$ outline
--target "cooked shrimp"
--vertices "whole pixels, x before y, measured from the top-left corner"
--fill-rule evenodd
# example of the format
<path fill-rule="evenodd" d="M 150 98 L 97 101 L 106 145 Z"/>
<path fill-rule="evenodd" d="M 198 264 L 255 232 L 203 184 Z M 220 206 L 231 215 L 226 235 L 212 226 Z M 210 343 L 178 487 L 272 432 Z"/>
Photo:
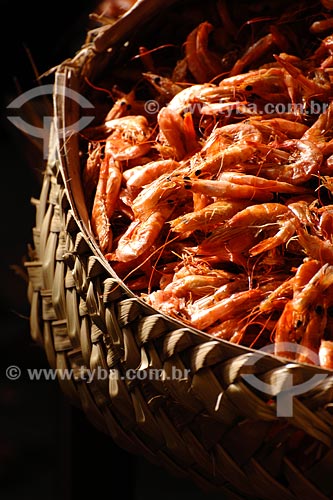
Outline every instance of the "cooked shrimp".
<path fill-rule="evenodd" d="M 315 34 L 319 34 L 326 31 L 332 30 L 333 26 L 333 17 L 330 18 L 325 19 L 321 19 L 323 20 L 313 22 L 310 27 L 310 32 L 314 33 Z"/>
<path fill-rule="evenodd" d="M 217 179 L 222 180 L 226 180 L 240 185 L 251 186 L 276 193 L 281 193 L 298 194 L 307 193 L 308 189 L 301 186 L 296 186 L 287 182 L 282 182 L 275 180 L 266 179 L 262 177 L 246 174 L 234 172 L 222 172 Z"/>
<path fill-rule="evenodd" d="M 323 151 L 327 144 L 332 138 L 333 116 L 333 102 L 332 100 L 326 108 L 324 112 L 320 114 L 320 115 L 314 123 L 304 134 L 301 141 L 311 141 L 316 144 L 317 148 Z"/>
<path fill-rule="evenodd" d="M 285 140 L 289 138 L 290 139 L 301 139 L 305 133 L 309 128 L 308 126 L 302 123 L 288 119 L 282 118 L 261 119 L 258 115 L 254 118 L 250 118 L 249 122 L 257 128 L 262 133 L 264 137 L 266 136 L 268 142 L 275 140 L 276 136 L 281 137 Z"/>
<path fill-rule="evenodd" d="M 134 220 L 128 227 L 128 228 L 118 241 L 117 246 L 114 252 L 114 259 L 123 262 L 127 262 L 135 259 L 151 247 L 160 234 L 165 222 L 175 208 L 167 204 L 165 206 L 159 207 L 144 218 L 140 220 Z"/>
<path fill-rule="evenodd" d="M 241 122 L 242 123 L 232 124 L 217 128 L 211 133 L 205 144 L 200 152 L 192 156 L 191 161 L 191 169 L 194 173 L 199 169 L 203 172 L 207 171 L 213 175 L 238 163 L 246 161 L 256 152 L 256 148 L 253 144 L 261 142 L 262 136 L 259 130 L 254 126 Z"/>
<path fill-rule="evenodd" d="M 278 220 L 279 231 L 273 236 L 265 239 L 259 243 L 249 249 L 249 255 L 252 257 L 258 255 L 263 252 L 271 250 L 283 244 L 287 244 L 289 240 L 293 237 L 296 231 L 296 225 L 294 221 L 288 216 Z"/>
<path fill-rule="evenodd" d="M 120 167 L 118 162 L 116 162 L 111 158 L 109 159 L 105 157 L 101 163 L 98 182 L 92 210 L 91 221 L 93 231 L 98 239 L 100 247 L 103 253 L 111 252 L 113 237 L 110 223 L 110 219 L 113 214 L 114 208 L 117 202 L 118 195 L 120 188 L 122 176 Z"/>
<path fill-rule="evenodd" d="M 175 83 L 169 78 L 149 72 L 145 72 L 147 73 L 142 73 L 142 75 L 158 92 L 161 95 L 168 101 L 172 99 L 176 95 L 183 90 L 183 87 Z"/>
<path fill-rule="evenodd" d="M 333 370 L 333 342 L 331 341 L 325 340 L 321 340 L 319 351 L 318 356 L 319 354 L 319 362 L 321 367 L 328 369 Z"/>
<path fill-rule="evenodd" d="M 181 192 L 182 184 L 175 175 L 166 173 L 162 175 L 143 188 L 134 200 L 132 206 L 132 210 L 137 217 L 143 216 L 155 207 L 158 203 L 166 198 L 173 192 L 176 200 L 179 196 L 179 190 Z"/>
<path fill-rule="evenodd" d="M 294 297 L 287 303 L 283 312 L 277 323 L 275 334 L 275 338 L 276 346 L 275 353 L 293 359 L 304 362 L 313 363 L 306 350 L 297 354 L 294 352 L 281 352 L 285 342 L 296 342 L 317 354 L 324 331 L 326 323 L 326 317 L 324 309 L 321 304 L 323 301 L 323 295 L 326 289 L 332 285 L 333 281 L 333 267 L 327 264 L 320 267 L 320 268 L 302 288 L 294 291 Z M 317 270 L 318 262 L 311 262 L 306 265 L 312 267 L 312 271 Z"/>
<path fill-rule="evenodd" d="M 273 200 L 273 190 L 267 192 L 262 188 L 250 185 L 231 182 L 227 180 L 214 180 L 196 179 L 198 180 L 184 179 L 184 188 L 196 193 L 200 193 L 217 198 L 242 199 L 260 201 L 264 202 Z"/>
<path fill-rule="evenodd" d="M 223 285 L 228 281 L 225 277 L 221 276 L 199 275 L 192 274 L 174 280 L 163 289 L 167 292 L 172 292 L 174 296 L 179 297 L 184 297 L 188 294 L 191 294 L 191 299 L 196 296 L 205 296 L 212 293 L 219 287 Z"/>
<path fill-rule="evenodd" d="M 128 188 L 139 188 L 149 184 L 158 178 L 163 174 L 170 173 L 177 169 L 179 167 L 179 163 L 172 159 L 166 159 L 164 160 L 157 160 L 149 162 L 144 165 L 141 165 L 128 169 L 123 173 L 123 177 L 127 184 Z"/>
<path fill-rule="evenodd" d="M 309 227 L 315 231 L 313 232 L 317 232 L 317 228 L 318 226 L 319 220 L 314 211 L 310 207 L 309 203 L 303 200 L 299 200 L 301 201 L 289 202 L 287 203 L 288 207 L 295 216 L 297 217 L 298 221 L 306 227 Z"/>
<path fill-rule="evenodd" d="M 86 202 L 89 207 L 93 204 L 93 198 L 98 182 L 99 175 L 101 162 L 102 148 L 101 143 L 89 142 L 88 149 L 88 156 L 87 160 L 84 165 L 82 172 L 82 181 L 84 186 L 84 190 Z"/>
<path fill-rule="evenodd" d="M 171 229 L 175 232 L 181 232 L 194 231 L 199 229 L 207 231 L 219 223 L 224 222 L 246 207 L 251 203 L 249 201 L 227 200 L 221 200 L 206 206 L 200 210 L 188 213 L 177 218 L 169 222 Z"/>
<path fill-rule="evenodd" d="M 204 105 L 215 103 L 219 103 L 223 100 L 227 100 L 232 103 L 235 99 L 235 91 L 233 87 L 225 87 L 211 83 L 204 83 L 202 84 L 195 84 L 185 88 L 173 97 L 167 105 L 168 108 L 180 114 L 189 109 L 193 113 L 197 112 L 199 114 L 201 113 Z"/>
<path fill-rule="evenodd" d="M 238 94 L 244 97 L 256 96 L 256 99 L 261 99 L 270 103 L 284 103 L 289 102 L 289 98 L 286 87 L 285 80 L 285 72 L 280 68 L 273 67 L 271 68 L 264 68 L 256 70 L 252 70 L 247 73 L 240 74 L 223 79 L 219 85 L 226 95 L 228 91 L 233 93 L 232 95 Z"/>
<path fill-rule="evenodd" d="M 327 239 L 322 239 L 318 236 L 309 234 L 305 229 L 298 225 L 297 231 L 298 241 L 301 246 L 306 254 L 310 257 L 325 263 L 333 264 L 333 246 L 331 241 Z"/>
<path fill-rule="evenodd" d="M 248 67 L 264 55 L 271 50 L 274 45 L 275 40 L 273 35 L 270 33 L 261 38 L 248 48 L 244 54 L 234 65 L 229 74 L 230 77 L 240 74 L 244 69 Z"/>
<path fill-rule="evenodd" d="M 181 316 L 184 322 L 187 316 L 185 308 L 185 302 L 183 298 L 179 298 L 174 296 L 172 292 L 166 292 L 163 290 L 158 290 L 146 295 L 142 294 L 142 299 L 148 304 L 152 307 L 172 317 L 176 317 L 178 320 Z"/>
<path fill-rule="evenodd" d="M 185 43 L 185 54 L 186 60 L 189 70 L 194 77 L 197 83 L 204 83 L 219 75 L 223 70 L 220 57 L 216 54 L 208 49 L 209 37 L 210 33 L 214 30 L 214 26 L 210 23 L 206 21 L 199 24 L 188 36 Z"/>
<path fill-rule="evenodd" d="M 136 101 L 136 97 L 135 90 L 131 90 L 130 92 L 126 94 L 120 91 L 120 94 L 107 114 L 105 118 L 105 122 L 115 119 L 120 118 L 136 111 L 135 108 Z M 104 123 L 101 127 L 105 127 L 105 131 L 108 132 L 108 126 Z"/>
<path fill-rule="evenodd" d="M 318 231 L 319 233 L 324 239 L 329 240 L 333 243 L 333 207 L 331 206 L 324 206 L 320 211 L 320 217 L 318 225 Z"/>
<path fill-rule="evenodd" d="M 175 153 L 175 160 L 181 160 L 188 153 L 192 153 L 196 150 L 200 149 L 199 145 L 196 139 L 196 135 L 195 130 L 191 121 L 193 116 L 189 113 L 186 113 L 184 118 L 179 114 L 167 107 L 163 107 L 159 112 L 157 117 L 160 134 L 165 137 L 168 143 L 173 149 Z"/>
<path fill-rule="evenodd" d="M 241 335 L 243 328 L 247 323 L 247 319 L 242 317 L 240 313 L 239 316 L 235 318 L 228 319 L 220 322 L 216 325 L 207 328 L 207 333 L 215 337 L 225 340 L 230 341 L 232 337 L 234 337 L 237 335 Z"/>
<path fill-rule="evenodd" d="M 116 160 L 126 160 L 138 157 L 143 156 L 151 149 L 151 142 L 148 140 L 151 134 L 147 119 L 143 116 L 137 115 L 139 116 L 127 116 L 105 122 L 105 126 L 109 128 L 110 134 L 106 139 L 105 150 L 105 154 L 110 155 Z"/>
<path fill-rule="evenodd" d="M 266 297 L 261 301 L 258 307 L 258 311 L 261 313 L 267 314 L 277 310 L 283 310 L 284 306 L 285 306 L 287 301 L 291 299 L 293 295 L 293 286 L 295 278 L 293 276 L 287 279 L 274 290 Z"/>
<path fill-rule="evenodd" d="M 278 203 L 263 203 L 261 204 L 257 204 L 247 207 L 229 219 L 223 226 L 218 228 L 207 238 L 202 242 L 200 246 L 203 247 L 220 244 L 221 242 L 226 241 L 237 235 L 242 235 L 246 229 L 254 228 L 258 229 L 258 228 L 270 223 L 276 223 L 279 217 L 288 213 L 289 211 L 287 207 Z"/>
<path fill-rule="evenodd" d="M 260 145 L 259 148 L 262 152 L 267 152 L 264 163 L 262 166 L 264 174 L 268 178 L 286 182 L 297 185 L 304 183 L 311 179 L 315 175 L 319 175 L 321 164 L 323 159 L 323 155 L 314 143 L 303 139 L 302 140 L 292 139 L 286 141 L 279 145 L 278 149 L 270 148 L 264 145 Z M 267 166 L 273 161 L 276 163 L 274 167 Z M 286 157 L 286 152 L 288 156 Z"/>
<path fill-rule="evenodd" d="M 275 58 L 282 67 L 288 72 L 301 88 L 303 93 L 303 98 L 307 100 L 314 98 L 319 99 L 323 101 L 328 101 L 330 95 L 332 90 L 332 86 L 330 80 L 325 72 L 320 70 L 316 70 L 315 74 L 315 78 L 311 79 L 305 76 L 300 69 L 295 66 L 291 63 L 280 56 L 274 55 Z"/>
<path fill-rule="evenodd" d="M 237 292 L 225 299 L 220 300 L 219 302 L 212 306 L 198 311 L 191 314 L 191 324 L 196 328 L 202 330 L 212 325 L 217 321 L 223 321 L 232 318 L 237 315 L 240 307 L 245 314 L 253 309 L 260 301 L 263 297 L 263 292 L 259 289 L 252 289 L 249 290 Z"/>

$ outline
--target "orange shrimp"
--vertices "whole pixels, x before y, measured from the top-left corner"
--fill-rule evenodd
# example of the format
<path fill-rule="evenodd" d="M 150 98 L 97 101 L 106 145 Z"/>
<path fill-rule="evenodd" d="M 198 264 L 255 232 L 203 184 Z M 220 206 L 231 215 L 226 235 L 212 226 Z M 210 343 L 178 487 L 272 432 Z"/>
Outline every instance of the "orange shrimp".
<path fill-rule="evenodd" d="M 185 323 L 187 316 L 185 309 L 185 302 L 183 297 L 179 298 L 175 296 L 172 292 L 166 292 L 163 290 L 159 290 L 146 294 L 142 294 L 141 297 L 147 304 L 156 309 L 169 316 L 174 317 L 178 319 L 182 318 Z"/>
<path fill-rule="evenodd" d="M 247 49 L 243 56 L 239 59 L 237 61 L 232 68 L 229 74 L 230 77 L 237 75 L 243 72 L 246 67 L 248 67 L 259 59 L 274 47 L 275 42 L 274 37 L 271 33 L 269 33 L 257 41 Z"/>
<path fill-rule="evenodd" d="M 271 291 L 268 296 L 263 299 L 260 303 L 258 307 L 258 312 L 265 314 L 271 313 L 277 310 L 283 310 L 284 306 L 285 306 L 287 301 L 292 298 L 293 292 L 293 287 L 295 278 L 293 276 L 288 279 L 275 288 L 275 290 Z"/>
<path fill-rule="evenodd" d="M 289 240 L 293 237 L 296 231 L 296 225 L 292 219 L 288 216 L 289 217 L 284 217 L 278 220 L 278 224 L 280 228 L 278 232 L 273 236 L 265 239 L 259 243 L 249 249 L 249 255 L 252 257 L 258 255 L 263 252 L 266 252 L 275 248 L 283 244 L 287 244 Z"/>
<path fill-rule="evenodd" d="M 192 325 L 196 328 L 202 330 L 212 325 L 217 321 L 223 321 L 232 318 L 238 314 L 240 308 L 242 308 L 244 315 L 252 310 L 260 301 L 263 297 L 263 292 L 259 289 L 252 289 L 250 290 L 236 292 L 229 297 L 221 300 L 210 307 L 192 313 L 190 320 Z"/>
<path fill-rule="evenodd" d="M 280 144 L 278 148 L 271 148 L 265 145 L 259 145 L 258 150 L 266 153 L 265 161 L 262 166 L 262 174 L 266 177 L 296 185 L 304 183 L 311 179 L 314 175 L 318 176 L 323 159 L 323 155 L 316 145 L 312 141 L 302 138 L 302 140 L 294 139 L 287 140 Z M 272 161 L 276 163 L 274 167 L 270 166 Z"/>
<path fill-rule="evenodd" d="M 104 253 L 110 252 L 112 247 L 113 237 L 110 221 L 112 215 L 116 204 L 121 184 L 122 175 L 119 163 L 110 158 L 105 157 L 101 163 L 98 182 L 92 210 L 91 221 L 93 231 L 98 239 L 101 250 Z"/>
<path fill-rule="evenodd" d="M 133 213 L 138 217 L 144 216 L 148 212 L 152 210 L 160 201 L 164 200 L 173 193 L 176 198 L 179 198 L 182 185 L 177 179 L 176 175 L 166 173 L 161 175 L 155 180 L 143 188 L 133 201 L 132 206 Z"/>
<path fill-rule="evenodd" d="M 89 208 L 93 203 L 93 198 L 98 182 L 101 162 L 102 148 L 101 143 L 89 142 L 88 147 L 88 157 L 83 167 L 82 176 L 82 181 L 84 186 L 84 190 L 86 202 Z"/>
<path fill-rule="evenodd" d="M 316 144 L 317 148 L 323 151 L 327 145 L 327 144 L 332 138 L 333 116 L 333 101 L 331 101 L 326 108 L 320 115 L 314 123 L 303 135 L 302 140 L 311 141 Z"/>
<path fill-rule="evenodd" d="M 176 95 L 183 90 L 183 86 L 179 85 L 169 78 L 149 72 L 146 72 L 141 74 L 153 87 L 161 95 L 168 101 L 169 101 Z"/>
<path fill-rule="evenodd" d="M 167 292 L 172 292 L 174 296 L 179 297 L 186 297 L 189 293 L 191 300 L 197 296 L 205 296 L 212 293 L 219 287 L 227 283 L 227 279 L 223 276 L 215 276 L 195 274 L 191 274 L 181 278 L 175 279 L 163 289 Z"/>
<path fill-rule="evenodd" d="M 332 30 L 333 26 L 333 16 L 329 18 L 320 20 L 321 21 L 316 21 L 311 24 L 310 28 L 310 32 L 315 34 L 319 34 L 323 32 Z"/>
<path fill-rule="evenodd" d="M 238 163 L 246 161 L 256 152 L 256 148 L 254 144 L 261 143 L 262 136 L 259 130 L 253 126 L 242 122 L 240 123 L 232 124 L 217 128 L 211 133 L 201 151 L 193 155 L 191 159 L 191 170 L 195 173 L 198 169 L 202 172 L 208 172 L 213 175 Z"/>
<path fill-rule="evenodd" d="M 306 254 L 310 257 L 325 263 L 333 264 L 333 247 L 332 242 L 328 239 L 322 239 L 316 235 L 312 235 L 308 233 L 305 229 L 300 226 L 297 229 L 298 241 L 301 246 Z"/>
<path fill-rule="evenodd" d="M 315 260 L 309 260 L 298 271 L 298 279 L 294 283 L 294 297 L 287 303 L 283 312 L 277 323 L 275 334 L 275 339 L 276 345 L 275 354 L 284 356 L 302 362 L 313 363 L 313 359 L 309 355 L 307 351 L 309 349 L 317 355 L 326 324 L 327 319 L 325 310 L 323 306 L 323 295 L 326 289 L 332 285 L 333 281 L 333 266 L 326 264 L 322 266 Z M 292 352 L 281 352 L 284 348 L 283 346 L 285 342 L 296 342 L 307 349 L 298 353 Z M 305 285 L 304 280 L 313 274 Z"/>
<path fill-rule="evenodd" d="M 195 193 L 201 193 L 216 198 L 240 199 L 266 202 L 270 201 L 274 198 L 273 191 L 265 191 L 263 188 L 254 186 L 249 184 L 241 184 L 222 179 L 222 180 L 199 179 L 195 180 L 187 179 L 183 181 L 185 189 L 189 190 Z M 180 178 L 177 182 L 181 182 Z"/>
<path fill-rule="evenodd" d="M 135 259 L 151 247 L 160 234 L 165 222 L 174 209 L 174 207 L 167 204 L 157 207 L 156 210 L 145 216 L 145 218 L 133 220 L 124 233 L 117 242 L 117 246 L 114 252 L 114 259 L 123 262 L 128 262 Z"/>
<path fill-rule="evenodd" d="M 84 136 L 90 140 L 98 140 L 103 139 L 113 131 L 116 126 L 121 126 L 127 119 L 131 120 L 131 115 L 141 115 L 144 110 L 144 103 L 137 101 L 136 98 L 135 90 L 132 90 L 127 94 L 121 91 L 115 86 L 112 90 L 111 94 L 115 94 L 119 96 L 115 101 L 105 117 L 103 124 L 86 128 L 84 131 Z"/>
<path fill-rule="evenodd" d="M 319 362 L 320 366 L 326 369 L 328 369 L 333 370 L 333 342 L 331 341 L 325 340 L 321 340 L 321 344 L 320 344 L 318 356 L 319 356 Z"/>
<path fill-rule="evenodd" d="M 123 177 L 127 184 L 128 188 L 139 188 L 149 184 L 158 178 L 163 174 L 172 172 L 176 170 L 179 166 L 179 162 L 172 159 L 165 159 L 161 160 L 157 160 L 149 162 L 144 165 L 139 165 L 132 168 L 128 169 L 123 173 Z"/>
<path fill-rule="evenodd" d="M 197 312 L 201 310 L 205 310 L 211 307 L 218 302 L 224 299 L 228 298 L 233 294 L 240 291 L 248 291 L 248 280 L 243 276 L 229 277 L 229 282 L 221 286 L 216 290 L 212 293 L 206 296 L 198 298 L 191 303 L 189 303 L 187 308 L 190 315 Z"/>
<path fill-rule="evenodd" d="M 198 83 L 204 83 L 212 79 L 222 73 L 223 69 L 220 57 L 212 51 L 208 50 L 209 36 L 215 27 L 210 23 L 206 21 L 199 24 L 188 36 L 185 43 L 185 55 L 188 67 L 189 70 Z"/>
<path fill-rule="evenodd" d="M 200 210 L 188 213 L 168 222 L 173 232 L 181 232 L 194 231 L 199 229 L 207 231 L 219 223 L 224 222 L 240 211 L 247 207 L 251 202 L 247 201 L 229 200 L 221 200 L 206 206 Z"/>
<path fill-rule="evenodd" d="M 219 86 L 226 96 L 232 91 L 232 95 L 238 94 L 249 99 L 251 95 L 257 98 L 270 103 L 285 103 L 289 101 L 288 95 L 285 82 L 285 72 L 280 68 L 273 67 L 271 68 L 264 68 L 256 70 L 252 70 L 248 72 L 225 78 L 220 82 Z"/>
<path fill-rule="evenodd" d="M 134 111 L 133 108 L 136 101 L 136 97 L 135 90 L 132 90 L 127 94 L 120 92 L 120 95 L 111 108 L 107 114 L 105 118 L 105 122 L 125 116 L 129 114 Z M 104 122 L 103 128 L 104 126 L 107 132 L 107 127 Z"/>
<path fill-rule="evenodd" d="M 256 188 L 276 193 L 301 194 L 306 194 L 309 190 L 302 186 L 296 186 L 287 182 L 283 182 L 275 180 L 267 179 L 263 177 L 240 173 L 231 171 L 232 172 L 226 171 L 228 172 L 223 172 L 219 175 L 218 180 L 226 180 L 230 182 L 244 186 L 252 186 Z"/>
<path fill-rule="evenodd" d="M 318 212 L 320 212 L 320 217 L 318 225 L 318 231 L 319 233 L 324 239 L 329 240 L 333 242 L 333 209 L 332 205 L 330 206 L 325 206 L 321 208 Z"/>
<path fill-rule="evenodd" d="M 322 40 L 320 45 L 310 58 L 314 65 L 322 69 L 331 68 L 333 61 L 333 36 L 330 34 Z M 323 23 L 326 21 L 324 19 Z M 329 19 L 328 21 L 332 22 Z"/>
<path fill-rule="evenodd" d="M 246 318 L 241 317 L 240 313 L 239 316 L 235 318 L 228 319 L 220 322 L 216 325 L 207 328 L 207 333 L 215 337 L 225 340 L 230 341 L 232 337 L 236 338 L 236 335 L 241 335 L 242 330 L 244 326 L 247 322 Z"/>
<path fill-rule="evenodd" d="M 218 227 L 209 237 L 202 241 L 200 245 L 201 248 L 216 246 L 223 242 L 227 241 L 234 236 L 244 235 L 247 229 L 255 228 L 256 229 L 270 223 L 275 223 L 281 215 L 286 215 L 290 210 L 284 205 L 277 203 L 263 203 L 261 204 L 256 204 L 245 208 L 229 219 L 222 227 Z"/>
<path fill-rule="evenodd" d="M 288 207 L 302 225 L 306 227 L 310 227 L 316 233 L 321 234 L 317 229 L 319 222 L 318 216 L 316 214 L 309 203 L 303 200 L 298 201 L 287 202 Z"/>
<path fill-rule="evenodd" d="M 332 85 L 325 71 L 316 70 L 315 74 L 315 78 L 311 79 L 304 75 L 301 70 L 283 58 L 277 55 L 273 55 L 278 62 L 290 75 L 301 88 L 303 93 L 303 98 L 309 101 L 312 97 L 327 102 L 331 94 L 332 90 Z"/>
<path fill-rule="evenodd" d="M 290 139 L 301 139 L 305 133 L 309 128 L 308 126 L 302 123 L 292 120 L 278 117 L 269 119 L 261 119 L 261 117 L 257 115 L 255 118 L 250 118 L 249 122 L 257 128 L 263 135 L 263 137 L 267 136 L 267 142 L 274 140 L 277 136 L 283 140 Z"/>
<path fill-rule="evenodd" d="M 183 159 L 185 155 L 199 149 L 199 145 L 196 139 L 195 129 L 191 123 L 191 114 L 187 112 L 184 118 L 179 114 L 167 107 L 163 107 L 159 112 L 157 118 L 160 134 L 162 134 L 173 149 L 175 153 L 175 159 L 179 160 Z"/>
<path fill-rule="evenodd" d="M 110 133 L 106 140 L 105 151 L 106 155 L 110 155 L 116 160 L 127 160 L 143 156 L 149 152 L 151 145 L 149 139 L 151 135 L 151 131 L 149 127 L 147 119 L 141 115 L 135 116 L 127 116 L 105 122 L 105 126 L 109 129 Z"/>

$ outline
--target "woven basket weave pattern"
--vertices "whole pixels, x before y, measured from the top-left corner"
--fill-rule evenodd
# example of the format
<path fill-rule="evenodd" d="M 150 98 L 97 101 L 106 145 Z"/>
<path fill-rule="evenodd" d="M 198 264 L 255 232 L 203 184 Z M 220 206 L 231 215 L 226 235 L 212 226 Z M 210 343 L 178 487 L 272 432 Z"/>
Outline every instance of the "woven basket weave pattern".
<path fill-rule="evenodd" d="M 220 491 L 223 498 L 234 500 L 245 498 L 266 500 L 327 499 L 333 498 L 333 487 L 330 477 L 333 466 L 332 430 L 333 426 L 332 405 L 333 375 L 319 368 L 289 363 L 267 354 L 257 359 L 255 351 L 216 339 L 158 313 L 128 291 L 111 270 L 107 262 L 96 250 L 77 210 L 75 194 L 75 179 L 70 168 L 77 149 L 77 144 L 64 151 L 65 140 L 53 137 L 39 200 L 36 204 L 36 224 L 32 231 L 35 259 L 26 263 L 29 276 L 29 297 L 31 304 L 31 336 L 44 349 L 50 366 L 58 370 L 73 369 L 73 376 L 67 379 L 59 378 L 60 387 L 72 403 L 83 410 L 93 425 L 109 436 L 122 448 L 133 454 L 137 454 L 179 476 L 189 478 L 205 491 Z M 316 373 L 327 374 L 326 378 L 307 393 L 293 397 L 293 417 L 278 417 L 276 399 L 287 377 L 292 374 L 295 385 L 307 381 Z M 94 62 L 103 60 L 102 56 L 85 48 L 69 66 L 72 79 L 81 83 L 85 75 L 94 73 Z M 262 393 L 247 383 L 241 375 L 251 373 L 274 388 L 272 396 Z M 58 81 L 67 85 L 66 78 L 60 72 Z"/>
<path fill-rule="evenodd" d="M 284 454 L 287 441 L 298 427 L 330 449 L 332 437 L 332 417 L 329 411 L 333 378 L 326 378 L 322 386 L 294 401 L 294 417 L 277 427 L 276 404 L 267 405 L 267 396 L 252 390 L 241 377 L 242 368 L 251 355 L 247 352 L 241 355 L 238 347 L 215 340 L 210 340 L 189 328 L 181 328 L 172 321 L 144 306 L 139 299 L 128 296 L 121 285 L 107 273 L 99 257 L 93 254 L 84 235 L 79 230 L 67 199 L 57 160 L 47 167 L 36 215 L 36 226 L 33 231 L 36 260 L 26 264 L 30 276 L 31 336 L 44 347 L 50 366 L 59 370 L 72 368 L 74 376 L 68 380 L 59 379 L 60 386 L 71 402 L 83 410 L 94 426 L 112 437 L 117 444 L 131 453 L 139 454 L 178 475 L 189 477 L 205 490 L 217 488 L 233 500 L 245 494 L 250 498 L 301 498 L 301 491 L 313 491 L 311 498 L 326 498 L 320 492 L 323 486 L 332 494 L 331 486 L 322 484 L 322 477 L 319 471 L 332 465 L 333 453 L 328 451 L 322 460 L 307 471 L 306 478 Z M 309 377 L 299 365 L 285 365 L 277 359 L 263 357 L 256 365 L 257 373 L 266 382 L 291 370 L 298 382 Z M 163 370 L 163 376 L 150 379 L 145 375 L 150 369 Z M 96 378 L 87 384 L 87 376 L 95 369 Z M 174 379 L 174 373 L 185 373 L 187 377 Z M 129 369 L 135 376 L 128 378 L 124 377 Z M 272 430 L 276 428 L 273 439 L 268 439 Z M 97 376 L 109 372 L 109 377 Z"/>

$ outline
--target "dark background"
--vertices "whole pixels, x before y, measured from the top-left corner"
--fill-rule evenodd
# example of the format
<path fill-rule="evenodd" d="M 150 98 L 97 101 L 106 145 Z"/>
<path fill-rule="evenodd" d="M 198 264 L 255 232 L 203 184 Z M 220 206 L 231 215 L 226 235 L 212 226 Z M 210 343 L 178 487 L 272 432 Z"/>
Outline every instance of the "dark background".
<path fill-rule="evenodd" d="M 44 352 L 30 340 L 29 323 L 29 304 L 27 298 L 23 262 L 27 255 L 27 244 L 31 243 L 35 212 L 30 200 L 39 196 L 44 165 L 40 143 L 35 144 L 9 122 L 7 105 L 21 93 L 37 86 L 31 58 L 40 75 L 65 59 L 73 56 L 83 43 L 89 24 L 88 14 L 94 10 L 95 2 L 83 2 L 62 0 L 55 3 L 1 1 L 2 28 L 1 33 L 1 177 L 0 216 L 1 230 L 0 261 L 1 265 L 0 362 L 0 499 L 5 500 L 72 500 L 88 498 L 100 498 L 106 493 L 111 499 L 119 495 L 125 499 L 146 500 L 190 497 L 194 500 L 209 498 L 188 482 L 170 477 L 166 472 L 150 465 L 141 458 L 130 456 L 113 444 L 111 440 L 93 428 L 82 413 L 69 405 L 60 391 L 56 381 L 33 382 L 22 378 L 16 382 L 5 379 L 5 368 L 10 365 L 16 365 L 23 369 L 48 367 Z M 41 84 L 52 83 L 52 76 L 42 78 Z M 28 122 L 35 117 L 28 114 L 24 117 Z M 43 104 L 37 114 L 43 116 Z"/>

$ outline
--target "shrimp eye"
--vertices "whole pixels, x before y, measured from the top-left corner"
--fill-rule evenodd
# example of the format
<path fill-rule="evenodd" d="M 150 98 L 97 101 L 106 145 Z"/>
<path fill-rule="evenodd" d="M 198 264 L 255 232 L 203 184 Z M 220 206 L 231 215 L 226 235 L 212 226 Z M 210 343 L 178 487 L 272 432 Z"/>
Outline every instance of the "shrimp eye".
<path fill-rule="evenodd" d="M 323 307 L 321 305 L 317 305 L 315 308 L 315 310 L 316 314 L 321 315 L 323 314 Z"/>
<path fill-rule="evenodd" d="M 201 170 L 199 169 L 194 172 L 196 176 L 199 176 L 201 174 Z"/>
<path fill-rule="evenodd" d="M 245 87 L 245 91 L 252 91 L 253 90 L 253 86 L 252 85 L 248 85 Z"/>
<path fill-rule="evenodd" d="M 158 85 L 161 83 L 161 78 L 158 76 L 154 78 L 154 82 L 157 86 Z"/>

